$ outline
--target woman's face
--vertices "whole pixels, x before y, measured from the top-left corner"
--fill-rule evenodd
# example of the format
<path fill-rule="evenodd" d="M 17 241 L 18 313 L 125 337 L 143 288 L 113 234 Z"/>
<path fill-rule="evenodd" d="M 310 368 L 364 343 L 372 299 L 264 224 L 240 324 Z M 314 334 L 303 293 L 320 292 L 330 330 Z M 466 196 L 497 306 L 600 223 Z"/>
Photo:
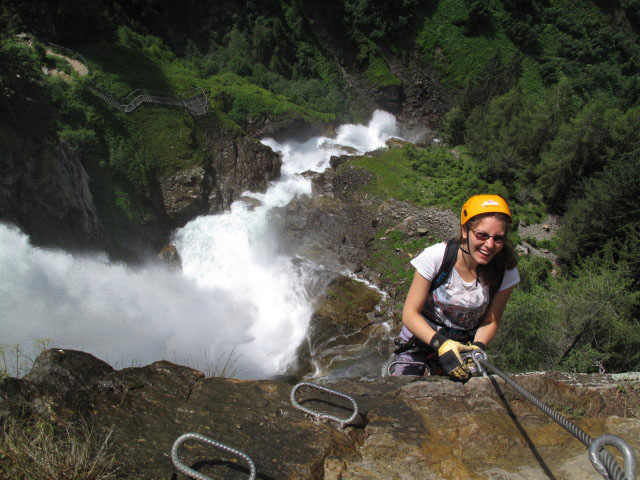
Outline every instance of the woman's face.
<path fill-rule="evenodd" d="M 506 226 L 503 220 L 493 216 L 488 216 L 483 218 L 478 222 L 469 223 L 469 231 L 464 225 L 462 228 L 463 243 L 467 243 L 467 234 L 469 239 L 468 243 L 470 255 L 476 263 L 480 265 L 489 263 L 493 258 L 503 247 L 506 240 Z"/>

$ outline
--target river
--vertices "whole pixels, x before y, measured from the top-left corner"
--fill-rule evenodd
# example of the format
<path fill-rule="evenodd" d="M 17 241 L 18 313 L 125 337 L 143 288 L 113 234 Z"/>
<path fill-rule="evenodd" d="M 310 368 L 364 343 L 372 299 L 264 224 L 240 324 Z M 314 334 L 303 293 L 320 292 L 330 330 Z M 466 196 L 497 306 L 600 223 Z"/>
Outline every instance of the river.
<path fill-rule="evenodd" d="M 75 255 L 58 250 L 46 250 L 31 246 L 28 237 L 15 228 L 0 224 L 0 338 L 5 354 L 0 360 L 13 372 L 26 368 L 42 343 L 52 347 L 83 350 L 103 359 L 116 368 L 144 365 L 162 359 L 191 366 L 211 375 L 221 373 L 247 379 L 267 378 L 283 373 L 295 357 L 296 348 L 304 340 L 312 313 L 312 288 L 319 267 L 284 250 L 271 226 L 271 209 L 284 206 L 296 196 L 311 194 L 311 181 L 300 174 L 308 170 L 320 172 L 328 168 L 330 156 L 344 153 L 340 146 L 350 147 L 362 153 L 384 147 L 386 140 L 400 134 L 395 118 L 386 112 L 376 111 L 368 125 L 342 125 L 334 138 L 316 137 L 302 143 L 293 141 L 281 143 L 265 138 L 262 142 L 283 155 L 282 176 L 270 185 L 265 193 L 244 193 L 257 201 L 257 206 L 241 201 L 235 202 L 227 213 L 196 218 L 174 233 L 173 239 L 182 259 L 183 271 L 174 271 L 158 263 L 135 267 L 109 262 L 105 255 Z"/>

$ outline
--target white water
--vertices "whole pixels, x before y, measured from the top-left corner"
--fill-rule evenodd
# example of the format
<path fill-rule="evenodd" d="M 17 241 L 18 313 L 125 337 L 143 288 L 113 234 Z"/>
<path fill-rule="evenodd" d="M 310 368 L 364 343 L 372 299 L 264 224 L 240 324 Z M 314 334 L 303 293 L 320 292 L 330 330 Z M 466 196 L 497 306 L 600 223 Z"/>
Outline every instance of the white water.
<path fill-rule="evenodd" d="M 220 215 L 199 217 L 175 233 L 174 242 L 182 258 L 183 272 L 175 272 L 156 265 L 134 268 L 108 262 L 103 256 L 81 257 L 58 251 L 32 248 L 25 234 L 0 224 L 0 345 L 20 345 L 28 351 L 38 338 L 49 337 L 54 347 L 78 349 L 89 352 L 119 368 L 165 359 L 204 369 L 226 358 L 233 351 L 235 375 L 242 378 L 264 378 L 280 373 L 294 360 L 295 350 L 304 337 L 313 310 L 305 287 L 313 282 L 314 266 L 283 251 L 270 225 L 270 210 L 289 203 L 296 195 L 311 194 L 311 182 L 298 174 L 308 170 L 324 171 L 332 155 L 341 154 L 340 145 L 351 147 L 363 152 L 383 147 L 386 140 L 398 134 L 394 116 L 378 110 L 368 125 L 345 125 L 339 128 L 335 139 L 317 137 L 303 143 L 295 142 L 278 143 L 267 138 L 263 142 L 283 155 L 282 176 L 263 194 L 247 193 L 262 203 L 252 211 L 242 202 L 233 203 L 231 211 Z"/>

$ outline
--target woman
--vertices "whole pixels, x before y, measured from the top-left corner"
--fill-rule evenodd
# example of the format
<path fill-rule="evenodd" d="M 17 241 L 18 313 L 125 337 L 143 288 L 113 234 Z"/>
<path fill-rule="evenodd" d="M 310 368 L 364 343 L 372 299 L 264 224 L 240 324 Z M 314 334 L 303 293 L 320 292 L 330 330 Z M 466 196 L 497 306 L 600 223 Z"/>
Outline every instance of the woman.
<path fill-rule="evenodd" d="M 496 334 L 502 314 L 513 289 L 518 282 L 517 259 L 512 247 L 507 243 L 506 235 L 511 224 L 511 212 L 505 200 L 496 195 L 477 195 L 470 198 L 462 207 L 460 237 L 450 241 L 449 256 L 454 267 L 441 275 L 447 244 L 440 243 L 427 248 L 410 263 L 417 268 L 403 308 L 402 346 L 395 352 L 398 356 L 393 375 L 416 375 L 444 373 L 465 381 L 470 375 L 469 364 L 465 364 L 460 354 L 478 348 L 485 350 Z"/>

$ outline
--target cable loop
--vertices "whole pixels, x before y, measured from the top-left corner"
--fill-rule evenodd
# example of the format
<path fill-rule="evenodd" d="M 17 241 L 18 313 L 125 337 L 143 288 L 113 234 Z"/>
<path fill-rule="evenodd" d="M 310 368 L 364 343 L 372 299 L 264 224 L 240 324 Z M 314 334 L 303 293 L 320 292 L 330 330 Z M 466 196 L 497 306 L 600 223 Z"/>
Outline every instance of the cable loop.
<path fill-rule="evenodd" d="M 589 458 L 594 467 L 603 477 L 607 479 L 611 478 L 608 471 L 601 458 L 602 451 L 605 445 L 611 445 L 616 447 L 623 454 L 624 466 L 624 473 L 628 479 L 636 479 L 636 465 L 634 456 L 632 451 L 628 444 L 621 438 L 615 435 L 606 434 L 596 438 L 589 447 Z"/>
<path fill-rule="evenodd" d="M 250 472 L 249 480 L 255 480 L 256 476 L 256 468 L 254 463 L 248 455 L 234 448 L 225 445 L 200 434 L 194 433 L 185 433 L 179 437 L 174 443 L 171 452 L 171 458 L 174 465 L 177 470 L 187 476 L 196 480 L 212 480 L 211 478 L 192 469 L 187 466 L 179 460 L 178 452 L 181 445 L 188 440 L 193 440 L 202 442 L 232 454 L 242 459 L 248 464 Z"/>
<path fill-rule="evenodd" d="M 306 382 L 301 382 L 294 386 L 291 392 L 290 398 L 292 405 L 296 408 L 317 418 L 325 419 L 334 421 L 340 424 L 340 427 L 343 428 L 350 423 L 354 421 L 358 414 L 358 407 L 356 402 L 352 397 L 348 395 L 317 384 Z M 324 414 L 303 406 L 296 401 L 296 392 L 304 386 L 328 393 L 349 400 L 353 407 L 353 413 L 349 418 L 345 419 L 328 414 Z"/>

